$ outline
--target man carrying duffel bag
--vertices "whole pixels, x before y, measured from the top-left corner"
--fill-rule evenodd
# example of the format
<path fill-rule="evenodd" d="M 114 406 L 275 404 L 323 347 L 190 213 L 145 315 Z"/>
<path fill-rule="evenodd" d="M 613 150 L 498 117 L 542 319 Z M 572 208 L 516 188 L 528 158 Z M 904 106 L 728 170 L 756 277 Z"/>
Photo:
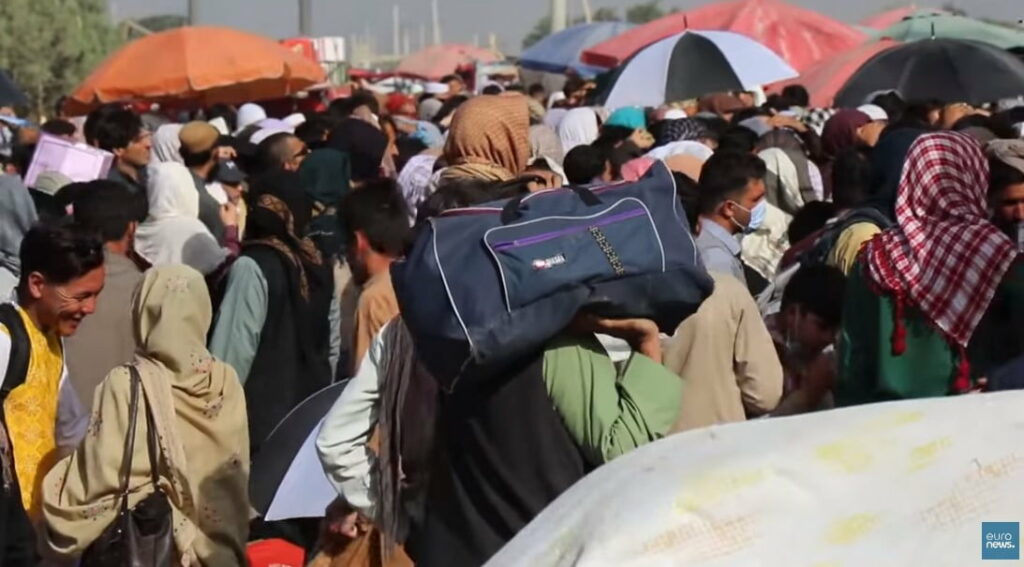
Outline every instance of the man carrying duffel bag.
<path fill-rule="evenodd" d="M 587 188 L 577 187 L 549 190 L 477 206 L 453 210 L 431 219 L 418 235 L 407 257 L 392 267 L 392 279 L 400 308 L 424 363 L 445 390 L 453 390 L 461 380 L 474 381 L 535 351 L 566 327 L 580 310 L 611 318 L 644 318 L 653 320 L 663 332 L 670 333 L 710 295 L 713 285 L 703 266 L 677 193 L 674 177 L 660 161 L 640 181 Z"/>
<path fill-rule="evenodd" d="M 437 380 L 440 387 L 436 432 L 423 515 L 413 522 L 405 547 L 418 565 L 472 566 L 482 564 L 550 502 L 595 467 L 621 453 L 665 435 L 677 413 L 682 382 L 660 365 L 659 325 L 676 325 L 711 292 L 711 283 L 693 250 L 688 264 L 685 246 L 694 249 L 688 223 L 675 194 L 674 178 L 659 165 L 639 192 L 624 184 L 576 192 L 562 191 L 564 209 L 537 199 L 560 197 L 552 192 L 447 213 L 422 232 L 407 261 L 415 263 L 425 239 L 444 241 L 448 219 L 465 219 L 495 210 L 506 215 L 497 225 L 523 231 L 551 223 L 536 235 L 517 232 L 496 242 L 494 226 L 482 230 L 485 251 L 526 250 L 509 269 L 496 260 L 490 264 L 506 281 L 531 275 L 517 272 L 526 260 L 534 271 L 555 270 L 580 258 L 584 265 L 576 272 L 547 275 L 554 291 L 483 282 L 481 266 L 470 266 L 471 250 L 464 250 L 457 270 L 444 271 L 444 287 L 463 290 L 475 281 L 482 296 L 494 290 L 508 313 L 534 310 L 523 298 L 535 293 L 546 306 L 530 315 L 533 328 L 517 329 L 515 315 L 495 318 L 490 325 L 497 338 L 493 345 L 484 340 L 463 347 L 465 368 Z M 411 277 L 396 264 L 392 271 L 404 318 L 421 359 L 433 374 L 447 370 L 442 359 L 456 343 L 423 341 L 408 319 L 440 300 L 428 293 L 429 276 Z M 626 339 L 637 352 L 618 370 L 593 336 L 596 331 Z M 475 297 L 477 304 L 460 298 L 448 305 L 464 307 L 455 324 L 478 329 L 485 325 L 470 318 L 484 297 Z M 664 227 L 647 215 L 647 225 L 629 222 L 648 214 L 659 198 Z M 649 236 L 657 246 L 632 246 L 631 238 L 649 245 Z M 529 254 L 547 255 L 543 264 Z M 432 345 L 443 350 L 425 351 L 423 344 Z M 444 253 L 437 252 L 438 263 L 445 264 Z M 418 281 L 418 289 L 400 287 Z M 608 318 L 585 314 L 589 309 Z M 563 322 L 559 314 L 571 310 Z"/>

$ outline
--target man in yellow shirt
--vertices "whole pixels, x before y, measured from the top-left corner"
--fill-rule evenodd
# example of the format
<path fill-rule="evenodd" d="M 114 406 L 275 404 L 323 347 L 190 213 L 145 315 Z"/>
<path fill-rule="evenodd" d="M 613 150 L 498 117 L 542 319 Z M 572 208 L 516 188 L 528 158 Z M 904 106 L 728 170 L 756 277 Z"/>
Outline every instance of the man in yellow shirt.
<path fill-rule="evenodd" d="M 5 371 L 0 387 L 0 457 L 4 483 L 0 490 L 0 565 L 34 565 L 31 520 L 38 517 L 40 481 L 61 452 L 73 449 L 84 434 L 89 420 L 67 378 L 64 366 L 62 338 L 74 334 L 84 317 L 94 312 L 97 297 L 104 286 L 103 250 L 102 239 L 67 226 L 36 225 L 26 235 L 20 247 L 21 274 L 17 292 L 17 303 L 0 304 L 0 367 Z"/>

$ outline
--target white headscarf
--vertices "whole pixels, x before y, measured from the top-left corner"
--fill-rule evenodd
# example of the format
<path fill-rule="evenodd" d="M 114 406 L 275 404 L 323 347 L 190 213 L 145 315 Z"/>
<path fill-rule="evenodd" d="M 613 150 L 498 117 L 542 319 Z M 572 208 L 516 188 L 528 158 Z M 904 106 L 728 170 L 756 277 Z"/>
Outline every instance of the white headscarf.
<path fill-rule="evenodd" d="M 253 103 L 245 103 L 239 109 L 237 115 L 237 131 L 241 131 L 248 126 L 261 121 L 267 118 L 267 114 L 263 108 L 257 104 Z"/>
<path fill-rule="evenodd" d="M 149 207 L 149 216 L 138 228 L 135 238 L 135 251 L 153 266 L 183 264 L 191 267 L 207 276 L 214 271 L 224 262 L 228 255 L 205 226 L 198 220 L 199 208 L 199 194 L 189 170 L 179 163 L 158 163 L 150 165 L 147 192 Z"/>
<path fill-rule="evenodd" d="M 169 162 L 184 163 L 180 151 L 181 144 L 179 134 L 183 127 L 181 124 L 165 124 L 157 129 L 152 138 L 152 146 L 153 156 L 160 162 Z"/>
<path fill-rule="evenodd" d="M 597 116 L 594 110 L 588 107 L 571 109 L 564 117 L 558 127 L 558 134 L 566 154 L 577 146 L 591 144 L 598 138 L 599 130 Z"/>
<path fill-rule="evenodd" d="M 682 155 L 687 155 L 695 157 L 703 161 L 707 161 L 714 153 L 710 147 L 702 143 L 695 141 L 677 141 L 651 150 L 646 157 L 663 160 L 673 156 Z"/>

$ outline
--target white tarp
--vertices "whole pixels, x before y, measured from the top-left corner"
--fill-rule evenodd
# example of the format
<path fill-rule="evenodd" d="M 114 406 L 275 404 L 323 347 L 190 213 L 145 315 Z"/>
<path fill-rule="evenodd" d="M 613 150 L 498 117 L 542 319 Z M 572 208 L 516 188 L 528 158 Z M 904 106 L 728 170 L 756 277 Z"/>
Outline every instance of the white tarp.
<path fill-rule="evenodd" d="M 553 503 L 498 554 L 487 566 L 666 566 L 737 567 L 755 566 L 816 567 L 950 566 L 992 565 L 982 561 L 982 522 L 1019 522 L 1024 520 L 1024 391 L 871 405 L 790 418 L 762 420 L 698 430 L 659 441 L 598 469 Z"/>

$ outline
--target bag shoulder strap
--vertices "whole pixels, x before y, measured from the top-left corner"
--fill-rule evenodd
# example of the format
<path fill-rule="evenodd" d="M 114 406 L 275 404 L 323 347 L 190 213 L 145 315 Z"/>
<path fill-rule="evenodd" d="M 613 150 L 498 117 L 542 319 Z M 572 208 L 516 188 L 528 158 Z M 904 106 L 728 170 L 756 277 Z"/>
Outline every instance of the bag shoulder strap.
<path fill-rule="evenodd" d="M 10 392 L 24 383 L 28 371 L 31 349 L 29 338 L 22 318 L 13 304 L 5 303 L 0 305 L 0 324 L 7 328 L 11 341 L 11 348 L 7 366 L 0 390 L 0 404 L 4 401 Z"/>
<path fill-rule="evenodd" d="M 131 385 L 131 390 L 129 408 L 129 423 L 125 441 L 122 469 L 121 506 L 122 511 L 127 511 L 128 507 L 128 502 L 129 484 L 132 467 L 137 416 L 138 410 L 138 402 L 140 386 L 140 379 L 137 371 L 133 365 L 129 365 Z"/>

